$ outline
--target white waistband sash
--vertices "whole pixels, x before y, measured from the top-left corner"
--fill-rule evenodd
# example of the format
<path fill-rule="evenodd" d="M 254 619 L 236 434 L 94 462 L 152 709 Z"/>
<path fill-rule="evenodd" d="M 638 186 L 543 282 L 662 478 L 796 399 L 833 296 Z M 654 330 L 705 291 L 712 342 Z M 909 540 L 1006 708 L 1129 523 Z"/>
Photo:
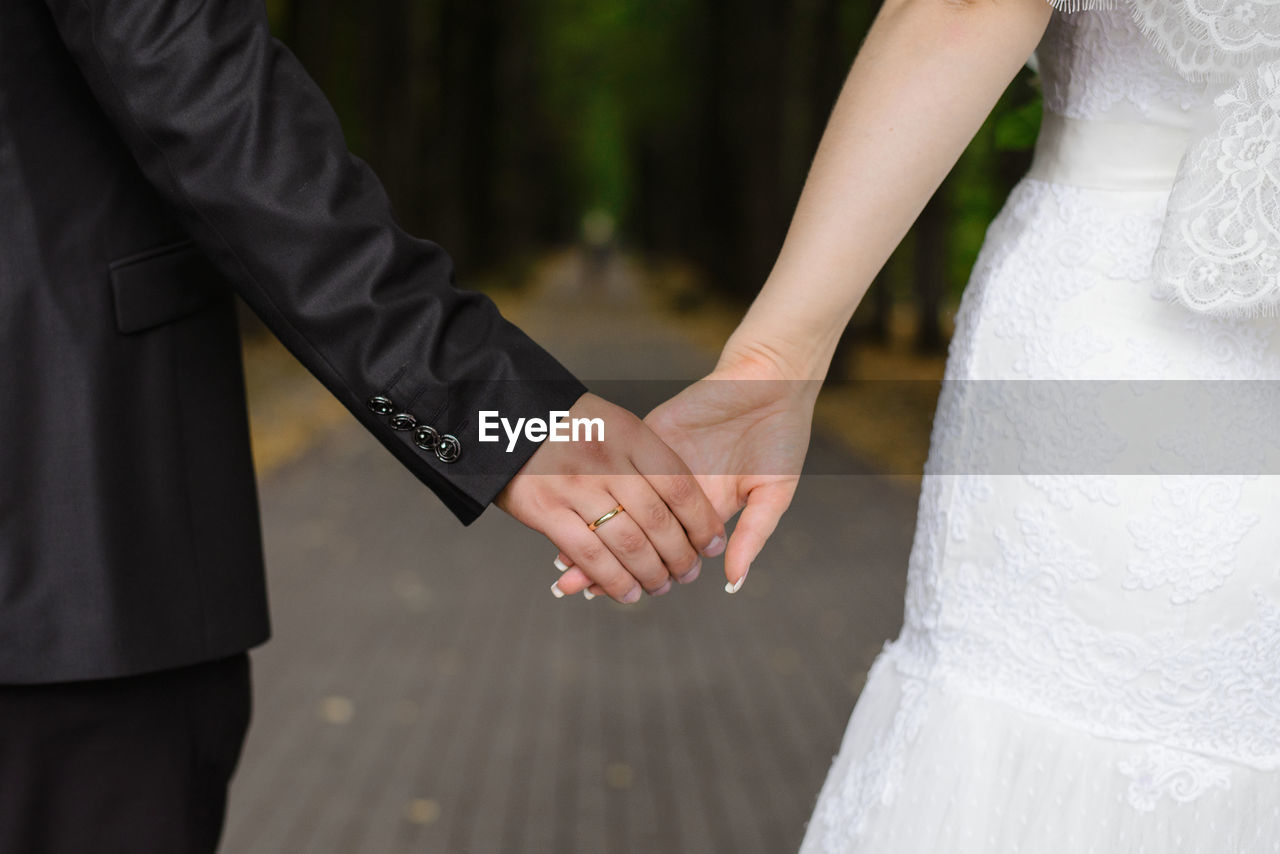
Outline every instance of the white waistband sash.
<path fill-rule="evenodd" d="M 1050 182 L 1103 190 L 1168 191 L 1172 186 L 1191 137 L 1190 129 L 1157 123 L 1073 119 L 1046 110 L 1028 177 Z"/>

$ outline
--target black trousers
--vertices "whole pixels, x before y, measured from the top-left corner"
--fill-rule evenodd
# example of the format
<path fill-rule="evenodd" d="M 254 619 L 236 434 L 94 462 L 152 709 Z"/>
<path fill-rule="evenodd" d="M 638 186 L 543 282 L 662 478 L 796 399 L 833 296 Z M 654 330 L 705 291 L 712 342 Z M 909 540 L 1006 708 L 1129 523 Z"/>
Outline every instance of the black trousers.
<path fill-rule="evenodd" d="M 0 851 L 4 854 L 211 854 L 217 848 L 225 814 L 228 784 L 238 761 L 251 713 L 250 667 L 247 653 L 227 659 L 145 675 L 95 681 L 25 686 L 0 686 Z"/>

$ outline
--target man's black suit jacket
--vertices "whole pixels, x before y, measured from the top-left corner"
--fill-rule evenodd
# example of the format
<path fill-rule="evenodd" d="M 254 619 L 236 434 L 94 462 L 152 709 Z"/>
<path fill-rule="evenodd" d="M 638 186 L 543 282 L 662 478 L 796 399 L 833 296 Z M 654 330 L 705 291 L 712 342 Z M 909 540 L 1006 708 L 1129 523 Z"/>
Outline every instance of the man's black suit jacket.
<path fill-rule="evenodd" d="M 476 443 L 476 412 L 486 408 L 519 418 L 569 407 L 585 389 L 552 358 L 501 318 L 489 299 L 453 287 L 451 262 L 442 250 L 397 228 L 380 182 L 346 147 L 334 113 L 293 56 L 269 35 L 262 0 L 4 0 L 0 10 L 0 683 L 33 683 L 124 675 L 217 658 L 261 643 L 269 633 L 255 491 L 249 453 L 232 289 L 357 417 L 465 523 L 479 515 L 535 448 Z"/>

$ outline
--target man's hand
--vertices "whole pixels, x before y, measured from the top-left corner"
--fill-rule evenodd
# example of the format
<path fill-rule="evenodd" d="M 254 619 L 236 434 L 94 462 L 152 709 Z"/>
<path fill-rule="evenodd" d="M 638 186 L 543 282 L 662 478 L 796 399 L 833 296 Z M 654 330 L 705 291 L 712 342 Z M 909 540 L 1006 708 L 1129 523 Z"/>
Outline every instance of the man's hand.
<path fill-rule="evenodd" d="M 576 566 L 582 589 L 593 584 L 619 602 L 635 603 L 645 591 L 658 596 L 670 591 L 672 578 L 682 582 L 692 581 L 701 567 L 701 555 L 716 556 L 726 547 L 725 529 L 720 517 L 680 458 L 635 415 L 594 395 L 586 393 L 570 410 L 570 419 L 602 419 L 605 425 L 603 442 L 544 443 L 494 501 L 497 506 L 521 522 L 547 536 L 561 552 L 561 561 Z M 590 524 L 620 505 L 625 510 L 591 531 Z M 552 585 L 558 596 L 569 592 Z"/>
<path fill-rule="evenodd" d="M 820 382 L 788 379 L 793 374 L 775 365 L 769 357 L 755 353 L 726 351 L 715 371 L 654 410 L 644 421 L 689 464 L 720 519 L 726 521 L 743 510 L 727 549 L 725 570 L 728 592 L 736 592 L 745 581 L 746 573 L 792 500 L 809 443 L 814 402 Z M 571 594 L 590 587 L 590 579 L 572 568 L 560 580 L 560 589 Z"/>

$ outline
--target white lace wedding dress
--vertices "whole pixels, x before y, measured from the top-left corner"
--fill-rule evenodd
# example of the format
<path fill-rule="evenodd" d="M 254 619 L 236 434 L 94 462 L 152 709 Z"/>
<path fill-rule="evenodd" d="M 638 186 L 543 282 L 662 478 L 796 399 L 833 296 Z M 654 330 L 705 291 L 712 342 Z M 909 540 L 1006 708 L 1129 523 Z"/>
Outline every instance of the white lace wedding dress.
<path fill-rule="evenodd" d="M 1153 293 L 1152 264 L 1169 194 L 1194 119 L 1213 109 L 1213 92 L 1177 74 L 1125 11 L 1056 13 L 1037 53 L 1047 113 L 1033 166 L 993 225 L 960 307 L 933 435 L 910 562 L 904 628 L 875 662 L 806 832 L 803 854 L 1010 854 L 1280 852 L 1280 480 L 1252 454 L 1203 418 L 1248 419 L 1278 411 L 1271 384 L 1218 382 L 1280 379 L 1280 317 L 1208 317 Z M 1155 419 L 1140 436 L 1117 436 L 1090 405 L 1119 386 L 1144 410 L 1136 380 L 1159 380 L 1162 388 L 1197 390 L 1189 398 L 1210 408 Z M 1258 424 L 1262 447 L 1280 441 L 1280 420 Z"/>

